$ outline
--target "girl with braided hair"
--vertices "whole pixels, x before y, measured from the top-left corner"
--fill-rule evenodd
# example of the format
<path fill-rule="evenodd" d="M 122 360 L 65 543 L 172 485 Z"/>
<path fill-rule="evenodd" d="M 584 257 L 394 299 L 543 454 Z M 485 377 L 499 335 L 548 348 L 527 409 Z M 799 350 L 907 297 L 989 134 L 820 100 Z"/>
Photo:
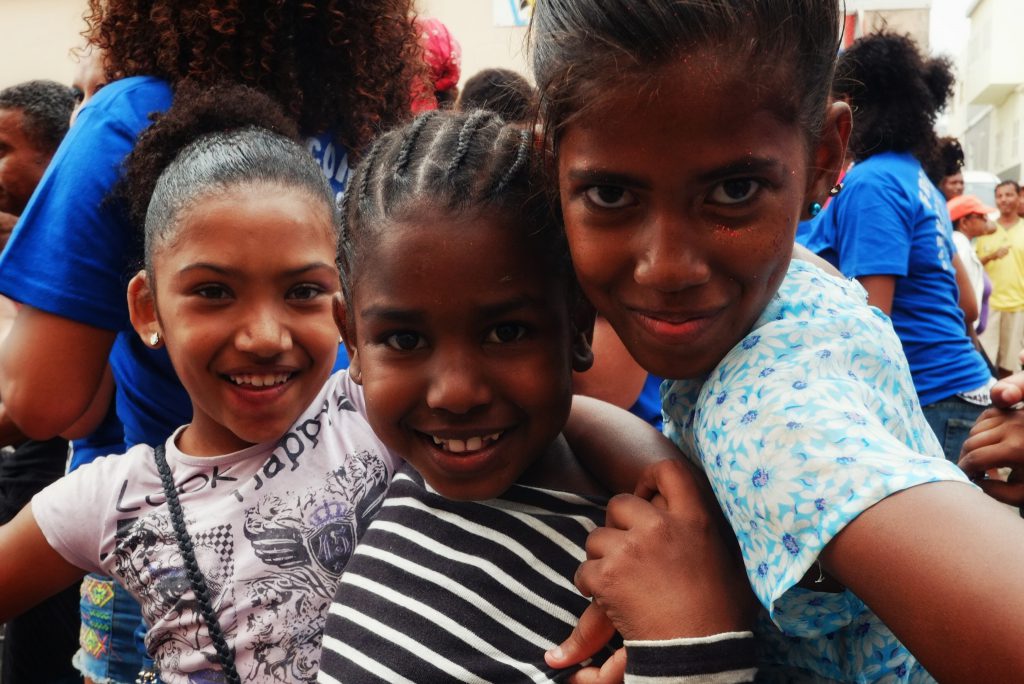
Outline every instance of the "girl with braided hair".
<path fill-rule="evenodd" d="M 297 121 L 305 143 L 338 197 L 347 183 L 350 155 L 357 156 L 376 132 L 410 116 L 409 87 L 421 70 L 411 0 L 305 0 L 90 0 L 85 35 L 91 47 L 103 53 L 108 84 L 83 108 L 22 217 L 0 263 L 2 294 L 23 304 L 0 354 L 0 395 L 9 414 L 25 433 L 37 438 L 89 436 L 75 444 L 72 468 L 103 454 L 120 453 L 137 444 L 158 444 L 191 416 L 188 398 L 164 350 L 146 348 L 129 325 L 124 286 L 140 260 L 142 239 L 120 200 L 106 201 L 118 178 L 121 164 L 154 112 L 162 112 L 183 95 L 183 84 L 193 82 L 202 90 L 218 82 L 245 84 L 266 93 Z M 110 580 L 91 577 L 83 594 L 83 648 L 77 658 L 84 673 L 100 683 L 133 682 L 141 662 L 131 636 L 140 620 Z M 116 417 L 123 425 L 123 437 L 98 439 L 93 431 L 116 391 Z"/>
<path fill-rule="evenodd" d="M 562 681 L 578 668 L 557 669 L 544 662 L 544 654 L 571 630 L 590 602 L 572 586 L 588 533 L 608 517 L 626 522 L 640 511 L 663 512 L 680 551 L 649 584 L 626 580 L 635 594 L 673 595 L 661 611 L 624 611 L 617 615 L 632 674 L 648 675 L 643 681 L 670 681 L 668 674 L 719 674 L 723 681 L 749 681 L 753 656 L 743 600 L 750 595 L 734 557 L 713 523 L 699 531 L 680 522 L 688 505 L 704 500 L 691 474 L 676 461 L 666 460 L 641 478 L 640 495 L 671 491 L 666 511 L 635 495 L 612 500 L 584 467 L 594 450 L 566 427 L 572 403 L 572 371 L 586 371 L 593 359 L 589 344 L 594 315 L 577 290 L 557 217 L 538 177 L 532 132 L 479 109 L 472 113 L 433 113 L 379 139 L 356 172 L 345 205 L 341 263 L 345 304 L 340 315 L 353 380 L 362 387 L 369 422 L 386 446 L 406 459 L 379 514 L 371 524 L 343 574 L 325 632 L 321 682 Z M 689 603 L 676 588 L 681 581 L 700 596 Z M 611 431 L 594 426 L 591 437 L 600 441 Z M 666 439 L 657 454 L 676 457 Z M 638 445 L 617 453 L 621 461 Z M 610 659 L 606 649 L 594 661 Z"/>
<path fill-rule="evenodd" d="M 341 216 L 323 171 L 296 140 L 296 126 L 268 98 L 240 85 L 187 94 L 141 137 L 126 164 L 126 187 L 117 193 L 134 216 L 145 201 L 143 267 L 127 285 L 133 331 L 147 348 L 165 350 L 190 399 L 191 420 L 155 446 L 137 445 L 122 456 L 95 459 L 40 493 L 0 534 L 0 621 L 91 571 L 112 576 L 140 602 L 149 630 L 145 640 L 159 678 L 168 684 L 202 681 L 310 682 L 317 676 L 324 622 L 342 570 L 382 501 L 400 459 L 396 447 L 416 458 L 418 443 L 394 438 L 380 418 L 388 403 L 408 398 L 379 385 L 378 365 L 331 373 L 337 353 L 342 283 L 338 266 Z M 565 416 L 569 394 L 568 270 L 557 249 L 532 253 L 538 259 L 497 292 L 480 290 L 491 318 L 482 343 L 514 400 L 495 402 L 502 420 L 486 438 L 467 434 L 482 411 L 441 404 L 437 412 L 454 416 L 446 447 L 457 496 L 495 495 Z M 461 196 L 463 229 L 490 213 L 473 203 L 484 197 L 502 212 L 523 211 L 531 229 L 540 229 L 541 196 L 520 208 L 519 188 L 531 147 L 525 133 L 508 134 L 482 175 L 468 170 L 480 161 L 476 127 L 501 125 L 485 113 L 458 127 L 455 145 L 443 149 L 448 190 L 428 184 L 437 199 Z M 344 239 L 345 291 L 358 300 L 393 304 L 396 286 L 430 289 L 419 277 L 396 277 L 409 262 L 351 266 L 407 230 L 371 231 L 348 222 L 359 243 Z M 628 426 L 602 415 L 591 439 L 620 452 L 637 445 L 663 457 L 674 449 L 638 419 L 614 409 Z M 394 164 L 399 185 L 425 175 L 417 148 L 410 144 L 395 158 L 370 151 L 367 169 Z M 374 204 L 382 192 L 404 196 L 388 179 L 357 180 L 353 203 Z M 590 479 L 563 457 L 549 462 L 544 471 L 588 492 Z M 416 347 L 415 334 L 401 330 L 370 343 L 375 349 Z M 510 236 L 512 263 L 523 264 L 525 235 L 508 221 L 496 227 Z M 715 582 L 730 566 L 722 543 L 713 535 L 708 544 Z M 586 310 L 578 311 L 581 332 L 572 338 L 580 367 L 586 363 Z M 364 384 L 372 378 L 378 421 L 370 425 Z M 505 283 L 506 259 L 477 265 Z M 398 369 L 397 383 L 419 387 L 414 366 Z M 485 248 L 506 246 L 481 239 L 469 257 L 477 261 Z M 638 423 L 648 437 L 616 439 Z M 463 307 L 453 295 L 445 300 L 447 316 Z M 546 302 L 552 282 L 566 298 Z M 487 456 L 500 444 L 497 473 Z M 541 246 L 551 242 L 551 230 L 536 234 Z M 422 274 L 438 284 L 443 280 L 435 268 Z M 431 130 L 414 129 L 431 148 Z M 440 322 L 465 333 L 455 317 Z M 581 500 L 577 507 L 593 515 L 594 506 Z M 418 258 L 433 255 L 412 242 Z M 494 237 L 487 222 L 481 236 Z M 386 273 L 384 282 L 365 276 Z"/>

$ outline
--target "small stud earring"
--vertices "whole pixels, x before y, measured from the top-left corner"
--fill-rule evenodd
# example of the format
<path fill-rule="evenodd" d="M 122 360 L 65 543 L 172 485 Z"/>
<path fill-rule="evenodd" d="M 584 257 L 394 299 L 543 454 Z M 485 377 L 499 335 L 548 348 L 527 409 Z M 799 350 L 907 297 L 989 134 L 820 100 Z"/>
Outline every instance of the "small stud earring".
<path fill-rule="evenodd" d="M 808 208 L 809 217 L 813 218 L 820 214 L 822 209 L 822 205 L 817 202 L 812 202 Z"/>
<path fill-rule="evenodd" d="M 159 332 L 153 332 L 149 338 L 149 343 L 151 347 L 156 347 L 160 344 L 161 340 L 161 336 L 160 336 Z"/>
<path fill-rule="evenodd" d="M 830 189 L 829 194 L 830 197 L 835 197 L 844 189 L 844 185 L 841 181 L 834 186 Z"/>

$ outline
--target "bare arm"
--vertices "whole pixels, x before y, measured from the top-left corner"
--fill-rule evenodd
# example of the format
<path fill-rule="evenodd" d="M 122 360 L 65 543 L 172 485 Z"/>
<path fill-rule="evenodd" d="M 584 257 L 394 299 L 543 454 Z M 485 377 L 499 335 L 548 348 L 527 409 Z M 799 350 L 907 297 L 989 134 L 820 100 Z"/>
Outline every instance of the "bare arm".
<path fill-rule="evenodd" d="M 868 304 L 881 310 L 887 315 L 891 315 L 893 298 L 895 287 L 895 276 L 887 275 L 860 276 L 857 279 L 867 292 L 868 300 Z"/>
<path fill-rule="evenodd" d="M 37 439 L 49 439 L 65 431 L 80 419 L 92 405 L 103 380 L 108 355 L 116 335 L 114 332 L 97 328 L 44 312 L 29 306 L 21 306 L 8 336 L 0 349 L 0 393 L 9 414 L 27 436 Z"/>
<path fill-rule="evenodd" d="M 959 291 L 959 307 L 963 311 L 966 325 L 969 330 L 973 330 L 973 326 L 978 319 L 979 314 L 977 300 L 970 278 L 963 263 L 958 254 L 954 254 L 952 262 L 955 270 L 957 284 Z"/>
<path fill-rule="evenodd" d="M 563 433 L 573 452 L 584 467 L 608 490 L 615 493 L 628 493 L 633 491 L 646 467 L 663 460 L 682 460 L 682 454 L 673 443 L 643 420 L 623 409 L 593 398 L 576 395 L 573 399 L 572 411 Z"/>
<path fill-rule="evenodd" d="M 820 554 L 824 568 L 866 602 L 937 680 L 947 682 L 1016 681 L 1024 670 L 1024 592 L 1019 590 L 1020 570 L 1024 565 L 1024 522 L 1011 510 L 964 483 L 940 482 L 920 485 L 888 497 L 855 518 Z"/>
<path fill-rule="evenodd" d="M 90 405 L 82 415 L 71 425 L 60 433 L 62 437 L 70 440 L 84 438 L 93 432 L 103 421 L 107 414 L 114 399 L 115 385 L 111 369 L 108 364 L 105 369 L 99 385 Z"/>
<path fill-rule="evenodd" d="M 0 557 L 4 558 L 0 566 L 0 623 L 18 615 L 85 576 L 84 571 L 70 564 L 48 544 L 34 518 L 29 504 L 10 522 L 0 528 Z"/>

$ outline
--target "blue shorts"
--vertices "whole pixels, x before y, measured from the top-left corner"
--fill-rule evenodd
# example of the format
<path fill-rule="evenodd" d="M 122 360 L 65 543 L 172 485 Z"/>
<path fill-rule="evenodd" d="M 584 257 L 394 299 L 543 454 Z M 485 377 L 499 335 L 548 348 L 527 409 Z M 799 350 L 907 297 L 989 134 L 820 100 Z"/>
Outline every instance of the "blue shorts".
<path fill-rule="evenodd" d="M 84 578 L 81 587 L 81 626 L 79 639 L 80 649 L 74 656 L 73 663 L 80 672 L 97 684 L 134 684 L 138 673 L 149 661 L 144 655 L 144 648 L 135 634 L 143 623 L 139 606 L 132 596 L 112 579 L 91 573 Z"/>

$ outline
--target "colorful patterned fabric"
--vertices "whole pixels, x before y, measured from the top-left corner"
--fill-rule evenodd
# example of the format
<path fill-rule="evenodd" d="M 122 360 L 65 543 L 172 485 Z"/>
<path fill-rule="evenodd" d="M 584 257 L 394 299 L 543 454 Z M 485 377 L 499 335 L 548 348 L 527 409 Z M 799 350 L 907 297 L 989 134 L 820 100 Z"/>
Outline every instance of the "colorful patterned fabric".
<path fill-rule="evenodd" d="M 829 594 L 793 588 L 814 564 L 823 547 L 857 515 L 888 495 L 924 483 L 945 480 L 967 481 L 962 472 L 942 458 L 942 450 L 922 414 L 905 357 L 890 322 L 881 312 L 866 305 L 866 294 L 857 282 L 834 278 L 805 262 L 794 261 L 781 287 L 748 334 L 704 380 L 667 381 L 662 388 L 666 435 L 705 469 L 719 501 L 738 537 L 752 587 L 784 635 L 771 634 L 767 662 L 799 667 L 842 681 L 930 681 L 930 677 L 869 609 L 851 593 Z"/>

